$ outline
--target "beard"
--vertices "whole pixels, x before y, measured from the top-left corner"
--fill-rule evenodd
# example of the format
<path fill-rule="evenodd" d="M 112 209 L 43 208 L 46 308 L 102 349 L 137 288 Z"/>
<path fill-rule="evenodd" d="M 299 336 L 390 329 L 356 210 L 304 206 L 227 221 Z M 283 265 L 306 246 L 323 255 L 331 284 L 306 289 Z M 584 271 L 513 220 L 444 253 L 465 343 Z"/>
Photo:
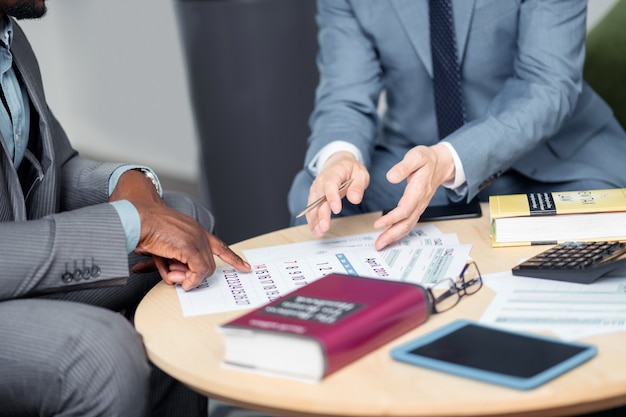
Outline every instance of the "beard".
<path fill-rule="evenodd" d="M 46 13 L 47 9 L 46 4 L 42 1 L 39 5 L 37 0 L 17 0 L 15 4 L 8 7 L 6 13 L 11 16 L 17 19 L 33 19 L 42 17 Z"/>

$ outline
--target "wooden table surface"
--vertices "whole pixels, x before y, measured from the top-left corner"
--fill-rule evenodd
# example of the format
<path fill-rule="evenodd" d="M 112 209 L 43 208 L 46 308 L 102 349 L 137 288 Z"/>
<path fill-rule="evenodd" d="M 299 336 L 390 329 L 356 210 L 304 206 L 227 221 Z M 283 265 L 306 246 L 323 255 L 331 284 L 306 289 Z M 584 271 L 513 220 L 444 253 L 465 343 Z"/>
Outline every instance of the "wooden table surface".
<path fill-rule="evenodd" d="M 221 367 L 223 341 L 216 327 L 246 311 L 183 317 L 175 289 L 161 282 L 142 301 L 135 315 L 136 327 L 143 336 L 149 357 L 160 368 L 205 395 L 233 404 L 279 416 L 352 416 L 357 417 L 380 416 L 564 416 L 584 413 L 626 404 L 626 333 L 603 334 L 583 340 L 598 345 L 598 355 L 590 361 L 534 390 L 519 391 L 399 363 L 388 357 L 391 348 L 437 328 L 458 318 L 478 319 L 493 297 L 493 291 L 485 286 L 477 294 L 465 298 L 452 310 L 431 317 L 428 322 L 324 379 L 321 383 L 313 384 Z M 502 248 L 491 248 L 488 205 L 483 204 L 483 217 L 475 219 L 452 220 L 433 223 L 444 233 L 456 233 L 461 243 L 472 243 L 471 255 L 478 265 L 483 275 L 508 270 L 520 260 L 545 250 L 546 246 Z M 306 225 L 281 230 L 247 240 L 231 246 L 238 253 L 245 249 L 314 239 Z M 333 220 L 328 237 L 375 231 L 371 225 L 380 212 Z"/>

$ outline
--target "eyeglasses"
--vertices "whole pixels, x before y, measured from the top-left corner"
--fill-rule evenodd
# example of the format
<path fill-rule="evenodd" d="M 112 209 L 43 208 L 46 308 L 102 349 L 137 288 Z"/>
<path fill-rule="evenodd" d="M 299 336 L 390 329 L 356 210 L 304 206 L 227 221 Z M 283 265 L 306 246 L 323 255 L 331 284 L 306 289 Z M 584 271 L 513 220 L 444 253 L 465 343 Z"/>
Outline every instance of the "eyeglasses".
<path fill-rule="evenodd" d="M 467 263 L 456 280 L 448 278 L 438 282 L 435 286 L 427 289 L 430 298 L 432 313 L 440 313 L 449 310 L 458 304 L 460 300 L 463 296 L 475 294 L 482 286 L 482 277 L 478 268 L 475 262 L 472 261 Z M 435 296 L 434 291 L 439 295 Z"/>

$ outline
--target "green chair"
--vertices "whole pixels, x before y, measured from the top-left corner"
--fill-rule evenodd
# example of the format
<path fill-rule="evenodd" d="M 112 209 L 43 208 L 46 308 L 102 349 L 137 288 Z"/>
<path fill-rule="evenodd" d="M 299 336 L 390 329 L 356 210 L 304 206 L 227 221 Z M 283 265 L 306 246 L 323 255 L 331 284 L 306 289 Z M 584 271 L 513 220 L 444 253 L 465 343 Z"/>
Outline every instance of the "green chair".
<path fill-rule="evenodd" d="M 591 86 L 608 104 L 613 110 L 617 119 L 624 128 L 626 128 L 626 0 L 618 0 L 604 18 L 588 32 L 586 44 L 587 50 L 584 71 L 584 78 Z"/>

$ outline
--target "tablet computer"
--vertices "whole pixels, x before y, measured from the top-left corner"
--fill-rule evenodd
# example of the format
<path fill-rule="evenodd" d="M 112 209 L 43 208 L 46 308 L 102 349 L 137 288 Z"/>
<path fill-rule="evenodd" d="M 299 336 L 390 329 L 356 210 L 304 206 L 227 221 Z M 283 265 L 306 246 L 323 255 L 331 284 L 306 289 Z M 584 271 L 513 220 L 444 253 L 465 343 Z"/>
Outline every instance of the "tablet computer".
<path fill-rule="evenodd" d="M 417 222 L 425 222 L 443 220 L 448 220 L 470 218 L 483 216 L 479 200 L 476 198 L 468 203 L 463 202 L 457 203 L 452 203 L 447 205 L 435 206 L 428 206 L 421 215 Z M 393 209 L 387 209 L 382 212 L 384 216 Z"/>
<path fill-rule="evenodd" d="M 418 221 L 420 222 L 444 220 L 462 219 L 464 218 L 481 217 L 482 212 L 479 200 L 476 198 L 468 203 L 456 203 L 440 206 L 428 206 L 421 215 Z"/>
<path fill-rule="evenodd" d="M 597 349 L 593 345 L 575 342 L 568 342 L 536 335 L 500 329 L 465 320 L 458 320 L 430 333 L 390 350 L 392 358 L 399 361 L 482 381 L 522 390 L 532 389 L 558 376 L 595 356 Z"/>

